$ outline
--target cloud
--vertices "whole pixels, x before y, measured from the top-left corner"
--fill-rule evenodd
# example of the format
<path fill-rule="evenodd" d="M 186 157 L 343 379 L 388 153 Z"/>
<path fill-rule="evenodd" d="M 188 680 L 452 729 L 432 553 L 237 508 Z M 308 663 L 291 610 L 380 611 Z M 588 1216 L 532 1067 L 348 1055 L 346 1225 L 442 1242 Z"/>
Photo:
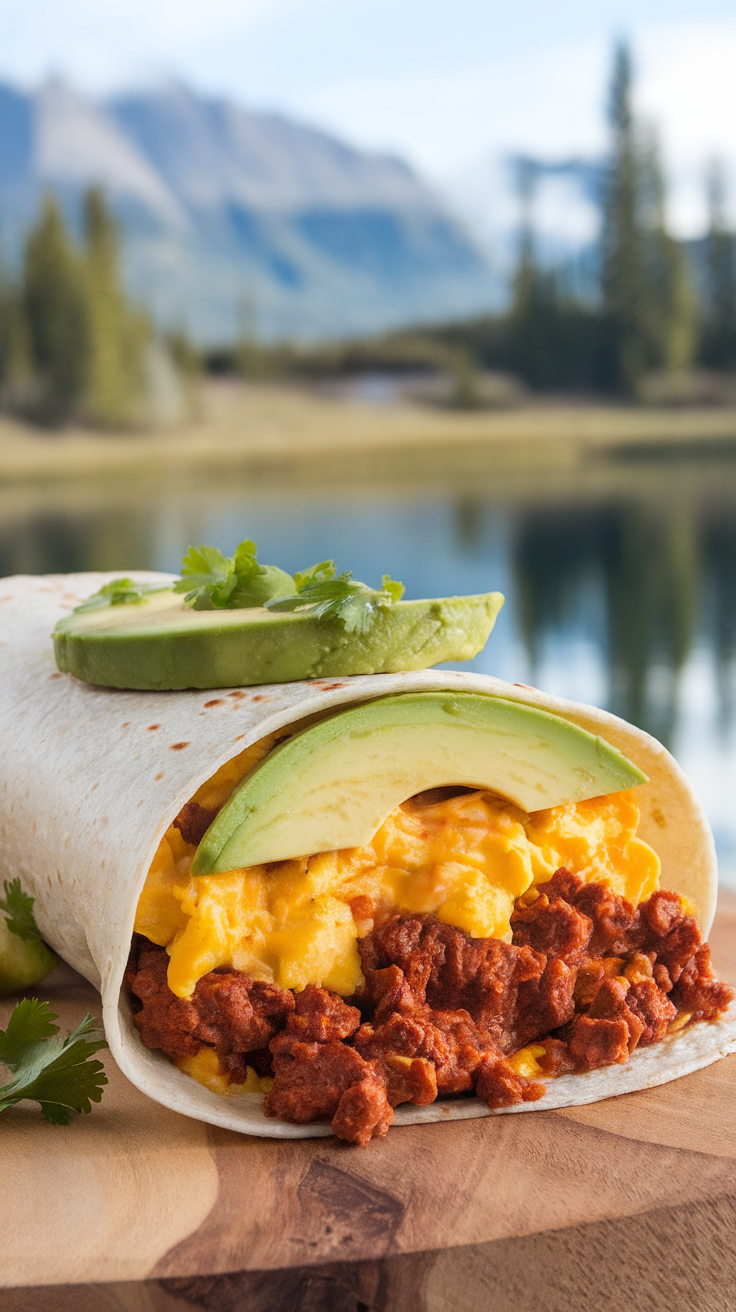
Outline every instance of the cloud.
<path fill-rule="evenodd" d="M 609 55 L 608 43 L 600 38 L 477 63 L 445 75 L 332 81 L 308 99 L 310 113 L 326 121 L 342 120 L 348 133 L 370 146 L 401 145 L 428 170 L 439 177 L 480 152 L 498 149 L 550 154 L 600 150 L 604 139 L 601 90 L 605 84 Z"/>
<path fill-rule="evenodd" d="M 687 236 L 701 231 L 705 220 L 704 177 L 709 159 L 721 158 L 730 174 L 732 194 L 736 187 L 736 19 L 732 21 L 672 24 L 664 28 L 645 28 L 638 43 L 640 86 L 638 104 L 640 111 L 659 127 L 666 167 L 671 182 L 671 218 L 677 230 Z M 732 195 L 731 210 L 736 221 L 736 196 Z"/>
<path fill-rule="evenodd" d="M 605 104 L 615 20 L 630 34 L 637 60 L 639 107 L 659 127 L 672 188 L 670 209 L 677 231 L 686 236 L 701 230 L 704 218 L 703 180 L 707 158 L 720 155 L 731 167 L 736 191 L 736 18 L 646 21 L 648 15 L 668 12 L 658 0 L 614 0 L 598 7 L 566 0 L 552 11 L 540 0 L 520 0 L 511 8 L 492 0 L 398 0 L 29 0 L 5 0 L 0 74 L 33 85 L 50 71 L 60 71 L 89 90 L 102 91 L 150 76 L 179 76 L 196 86 L 252 103 L 278 107 L 368 148 L 386 149 L 406 156 L 441 184 L 519 151 L 549 158 L 601 154 L 606 144 Z M 700 13 L 717 8 L 722 0 L 698 0 Z M 670 12 L 687 10 L 689 0 L 668 1 Z"/>
<path fill-rule="evenodd" d="M 309 0 L 105 0 L 103 0 L 34 0 L 27 4 L 14 3 L 12 14 L 4 16 L 0 67 L 11 77 L 33 83 L 51 70 L 60 70 L 90 89 L 104 90 L 146 69 L 158 68 L 170 72 L 196 68 L 197 56 L 202 49 L 244 40 L 255 24 L 282 11 L 297 8 Z"/>
<path fill-rule="evenodd" d="M 497 208 L 509 207 L 498 191 L 498 162 L 511 153 L 524 152 L 548 159 L 602 154 L 607 142 L 605 111 L 613 41 L 601 35 L 502 58 L 489 59 L 446 75 L 364 79 L 360 82 L 333 80 L 303 102 L 304 110 L 327 125 L 339 123 L 346 135 L 368 147 L 392 148 L 406 153 L 434 178 L 469 195 L 473 171 L 488 178 L 479 184 L 479 204 L 488 205 L 495 186 Z M 736 19 L 641 26 L 631 34 L 637 68 L 636 101 L 638 111 L 658 128 L 670 184 L 669 218 L 681 236 L 699 235 L 705 222 L 704 174 L 709 158 L 722 157 L 736 184 Z"/>

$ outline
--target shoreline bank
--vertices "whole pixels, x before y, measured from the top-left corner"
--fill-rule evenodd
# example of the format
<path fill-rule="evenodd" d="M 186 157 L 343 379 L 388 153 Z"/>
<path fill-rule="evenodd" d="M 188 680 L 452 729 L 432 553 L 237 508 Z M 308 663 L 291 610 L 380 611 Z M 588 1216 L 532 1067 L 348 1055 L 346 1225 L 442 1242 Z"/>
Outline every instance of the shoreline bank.
<path fill-rule="evenodd" d="M 110 434 L 75 428 L 49 433 L 9 419 L 0 419 L 0 484 L 114 476 L 155 476 L 202 471 L 283 472 L 295 478 L 302 468 L 350 468 L 357 474 L 390 471 L 393 462 L 412 457 L 490 460 L 499 466 L 536 468 L 570 466 L 591 455 L 656 454 L 657 449 L 725 449 L 736 442 L 736 407 L 672 409 L 579 404 L 535 404 L 508 411 L 451 412 L 406 405 L 380 407 L 322 398 L 296 389 L 252 385 L 208 384 L 202 390 L 199 416 L 170 429 L 144 433 Z"/>

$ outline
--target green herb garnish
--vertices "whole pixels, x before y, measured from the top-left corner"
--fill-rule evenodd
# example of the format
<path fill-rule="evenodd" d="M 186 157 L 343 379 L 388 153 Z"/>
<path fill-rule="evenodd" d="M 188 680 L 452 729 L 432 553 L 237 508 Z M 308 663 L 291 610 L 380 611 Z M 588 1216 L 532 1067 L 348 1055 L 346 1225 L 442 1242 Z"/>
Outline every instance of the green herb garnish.
<path fill-rule="evenodd" d="M 34 898 L 22 891 L 20 878 L 16 878 L 11 881 L 4 881 L 4 889 L 5 897 L 0 899 L 0 910 L 4 915 L 7 927 L 13 933 L 25 941 L 41 940 L 41 936 L 35 921 L 33 913 Z"/>
<path fill-rule="evenodd" d="M 126 577 L 113 580 L 104 586 L 96 593 L 73 609 L 78 613 L 107 607 L 128 604 L 138 604 L 153 593 L 163 591 L 163 588 L 134 582 L 132 579 Z"/>
<path fill-rule="evenodd" d="M 384 574 L 381 589 L 373 589 L 353 579 L 351 571 L 336 575 L 334 561 L 322 561 L 303 571 L 296 571 L 293 577 L 277 567 L 258 563 L 256 543 L 246 539 L 238 547 L 233 558 L 224 556 L 218 549 L 206 546 L 190 547 L 182 560 L 182 577 L 174 586 L 174 592 L 185 594 L 185 605 L 198 610 L 261 607 L 280 612 L 297 611 L 310 614 L 318 619 L 338 619 L 347 632 L 365 633 L 370 628 L 378 609 L 392 605 L 403 596 L 404 586 Z"/>
<path fill-rule="evenodd" d="M 294 571 L 295 591 L 300 594 L 307 585 L 333 579 L 335 572 L 334 562 L 330 560 L 325 560 L 303 571 Z"/>
<path fill-rule="evenodd" d="M 38 1102 L 45 1120 L 61 1125 L 67 1125 L 75 1113 L 90 1113 L 92 1102 L 100 1102 L 107 1081 L 102 1063 L 91 1059 L 94 1053 L 107 1046 L 104 1036 L 94 1026 L 94 1019 L 88 1014 L 73 1032 L 62 1038 L 54 1021 L 59 1018 L 46 1003 L 33 998 L 27 998 L 18 1003 L 11 1014 L 6 1031 L 0 1031 L 0 1063 L 11 1070 L 12 1080 L 0 1086 L 0 1113 L 24 1099 Z"/>
<path fill-rule="evenodd" d="M 268 609 L 276 611 L 296 611 L 310 614 L 318 619 L 338 619 L 347 632 L 367 633 L 373 623 L 377 609 L 393 605 L 403 594 L 404 586 L 384 574 L 380 590 L 371 589 L 361 582 L 353 580 L 351 571 L 335 575 L 333 562 L 323 562 L 300 576 L 306 580 L 294 595 L 265 603 Z"/>
<path fill-rule="evenodd" d="M 182 559 L 181 578 L 174 585 L 175 593 L 185 593 L 185 604 L 196 609 L 214 609 L 227 608 L 237 582 L 233 559 L 226 557 L 216 548 L 203 545 L 198 547 L 190 546 Z M 242 543 L 242 547 L 255 546 L 250 543 Z"/>
<path fill-rule="evenodd" d="M 234 557 L 226 557 L 218 549 L 206 546 L 190 547 L 182 560 L 182 577 L 174 586 L 174 592 L 185 593 L 185 604 L 197 610 L 212 609 L 234 609 L 263 606 L 268 600 L 291 593 L 296 585 L 292 576 L 275 566 L 263 565 L 258 562 L 256 543 L 246 539 L 237 548 Z"/>

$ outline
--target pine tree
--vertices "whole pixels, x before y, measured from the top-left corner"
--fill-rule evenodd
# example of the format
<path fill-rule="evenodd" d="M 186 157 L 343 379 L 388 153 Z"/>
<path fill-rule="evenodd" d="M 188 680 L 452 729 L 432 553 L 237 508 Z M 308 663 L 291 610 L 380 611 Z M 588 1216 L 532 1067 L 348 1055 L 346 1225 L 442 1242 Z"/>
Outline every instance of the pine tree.
<path fill-rule="evenodd" d="M 641 220 L 646 271 L 648 356 L 651 367 L 670 372 L 679 372 L 687 369 L 693 360 L 696 344 L 696 303 L 685 249 L 667 231 L 665 213 L 665 189 L 657 138 L 651 129 L 646 133 L 640 132 L 640 195 Z"/>
<path fill-rule="evenodd" d="M 86 383 L 90 333 L 84 271 L 81 260 L 68 239 L 60 210 L 55 200 L 46 196 L 39 221 L 31 231 L 26 242 L 22 282 L 22 307 L 27 326 L 31 361 L 35 378 L 33 409 L 37 418 L 49 424 L 63 423 L 72 417 L 80 407 Z"/>
<path fill-rule="evenodd" d="M 728 228 L 725 217 L 725 186 L 722 166 L 715 161 L 711 166 L 708 180 L 709 226 L 705 244 L 705 273 L 702 354 L 703 362 L 717 369 L 736 369 L 736 234 Z"/>
<path fill-rule="evenodd" d="M 619 388 L 626 393 L 635 394 L 647 367 L 647 304 L 645 292 L 645 259 L 639 221 L 639 179 L 638 158 L 631 102 L 632 69 L 629 51 L 624 45 L 616 49 L 609 110 L 613 139 L 605 197 L 602 248 L 604 303 L 611 323 L 614 354 L 614 371 Z"/>
<path fill-rule="evenodd" d="M 616 49 L 610 103 L 610 118 L 613 140 L 605 194 L 602 245 L 602 277 L 604 305 L 610 327 L 613 352 L 613 374 L 618 389 L 628 396 L 638 396 L 645 374 L 651 370 L 683 370 L 691 363 L 695 344 L 695 307 L 685 253 L 666 229 L 664 187 L 656 140 L 651 133 L 646 137 L 635 121 L 631 106 L 632 70 L 629 50 L 623 45 Z"/>
<path fill-rule="evenodd" d="M 557 357 L 555 331 L 560 306 L 557 280 L 553 272 L 540 268 L 537 258 L 533 219 L 533 212 L 539 174 L 534 162 L 521 156 L 516 162 L 516 182 L 520 208 L 519 253 L 512 289 L 513 294 L 508 326 L 511 366 L 535 386 L 553 386 L 559 381 L 557 377 L 559 361 Z"/>
<path fill-rule="evenodd" d="M 505 325 L 505 347 L 503 365 L 536 388 L 551 389 L 589 390 L 606 384 L 602 317 L 599 311 L 582 305 L 567 292 L 559 272 L 541 267 L 537 258 L 530 210 L 522 194 L 522 217 L 518 266 L 514 277 L 512 306 Z"/>
<path fill-rule="evenodd" d="M 20 408 L 27 399 L 32 377 L 29 336 L 22 301 L 17 288 L 8 276 L 4 268 L 0 264 L 0 397 L 7 408 L 12 409 Z"/>
<path fill-rule="evenodd" d="M 115 428 L 134 419 L 144 385 L 144 356 L 149 337 L 146 319 L 130 310 L 120 284 L 118 240 L 114 223 L 101 191 L 93 187 L 84 197 L 86 288 L 89 322 L 89 348 L 84 403 L 85 416 L 91 423 Z"/>

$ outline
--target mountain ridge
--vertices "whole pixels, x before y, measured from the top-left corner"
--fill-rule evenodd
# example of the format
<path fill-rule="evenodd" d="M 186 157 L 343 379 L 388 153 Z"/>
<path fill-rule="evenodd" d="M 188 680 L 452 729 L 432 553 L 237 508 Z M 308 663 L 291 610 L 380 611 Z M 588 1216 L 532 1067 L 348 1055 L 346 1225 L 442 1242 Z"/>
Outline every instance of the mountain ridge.
<path fill-rule="evenodd" d="M 334 336 L 382 330 L 401 323 L 473 313 L 488 306 L 495 290 L 485 258 L 445 203 L 400 158 L 363 152 L 317 128 L 292 121 L 287 116 L 244 109 L 223 98 L 201 96 L 179 82 L 150 91 L 131 91 L 95 102 L 56 77 L 31 94 L 0 84 L 0 234 L 5 248 L 16 254 L 44 190 L 54 190 L 74 223 L 83 187 L 96 183 L 104 188 L 123 231 L 125 276 L 128 287 L 165 325 L 184 325 L 200 341 L 226 340 L 243 329 L 244 316 L 264 338 Z"/>

